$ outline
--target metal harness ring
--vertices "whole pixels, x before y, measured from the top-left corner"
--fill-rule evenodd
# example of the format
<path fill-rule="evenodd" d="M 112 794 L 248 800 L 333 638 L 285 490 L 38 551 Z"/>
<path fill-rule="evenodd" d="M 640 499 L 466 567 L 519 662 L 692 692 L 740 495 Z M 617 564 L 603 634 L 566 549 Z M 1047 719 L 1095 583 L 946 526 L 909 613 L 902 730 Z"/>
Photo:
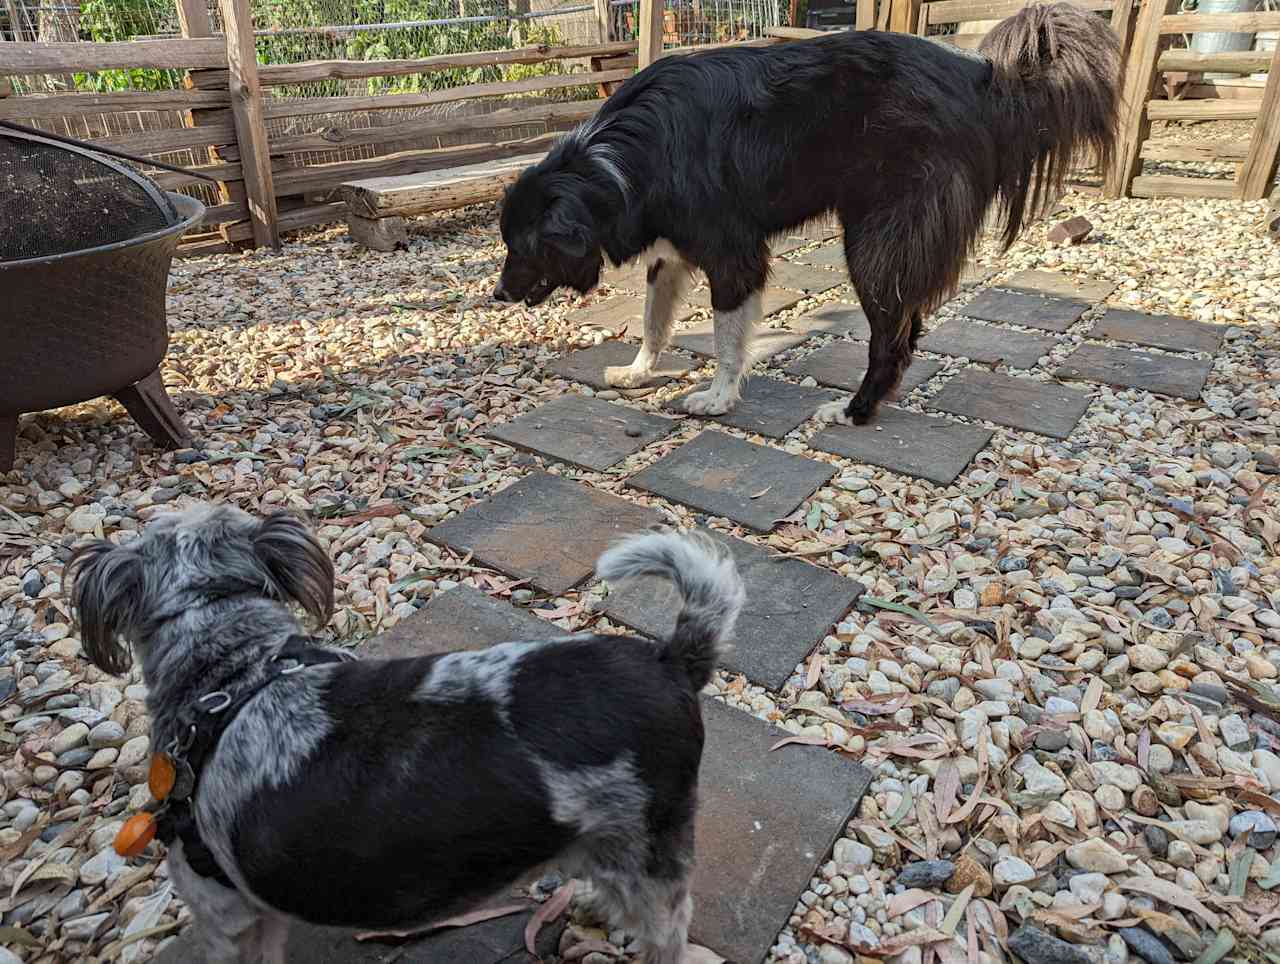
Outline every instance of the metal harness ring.
<path fill-rule="evenodd" d="M 230 694 L 225 691 L 214 691 L 199 698 L 197 702 L 203 704 L 207 703 L 213 700 L 221 700 L 216 706 L 211 707 L 206 707 L 206 712 L 212 715 L 219 713 L 226 709 L 232 703 L 232 698 Z"/>

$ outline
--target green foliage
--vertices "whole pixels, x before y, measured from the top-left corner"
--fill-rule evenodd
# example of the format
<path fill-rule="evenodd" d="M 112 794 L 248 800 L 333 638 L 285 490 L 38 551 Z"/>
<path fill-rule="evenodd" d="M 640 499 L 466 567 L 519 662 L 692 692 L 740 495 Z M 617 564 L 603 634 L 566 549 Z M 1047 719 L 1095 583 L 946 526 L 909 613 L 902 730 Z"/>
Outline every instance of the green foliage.
<path fill-rule="evenodd" d="M 82 38 L 98 42 L 126 41 L 138 36 L 161 32 L 165 24 L 163 17 L 158 17 L 154 0 L 82 0 L 80 7 L 79 33 Z M 173 89 L 180 86 L 180 72 L 154 69 L 119 69 L 90 74 L 75 74 L 76 89 L 105 92 L 128 90 L 152 91 Z M 171 3 L 166 3 L 160 9 L 176 17 Z"/>

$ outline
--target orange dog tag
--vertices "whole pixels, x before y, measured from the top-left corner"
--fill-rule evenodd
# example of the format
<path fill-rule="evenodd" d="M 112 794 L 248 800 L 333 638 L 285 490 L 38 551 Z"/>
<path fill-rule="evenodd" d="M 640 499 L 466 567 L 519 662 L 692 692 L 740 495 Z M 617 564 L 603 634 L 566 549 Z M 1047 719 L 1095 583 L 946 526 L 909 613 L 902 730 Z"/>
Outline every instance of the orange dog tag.
<path fill-rule="evenodd" d="M 118 855 L 128 858 L 139 856 L 155 836 L 157 827 L 156 820 L 153 814 L 144 812 L 132 816 L 119 830 L 114 841 L 114 850 Z"/>
<path fill-rule="evenodd" d="M 175 785 L 177 777 L 177 769 L 170 757 L 164 753 L 157 753 L 152 755 L 149 771 L 148 782 L 149 788 L 153 798 L 158 801 L 164 801 L 172 791 Z"/>

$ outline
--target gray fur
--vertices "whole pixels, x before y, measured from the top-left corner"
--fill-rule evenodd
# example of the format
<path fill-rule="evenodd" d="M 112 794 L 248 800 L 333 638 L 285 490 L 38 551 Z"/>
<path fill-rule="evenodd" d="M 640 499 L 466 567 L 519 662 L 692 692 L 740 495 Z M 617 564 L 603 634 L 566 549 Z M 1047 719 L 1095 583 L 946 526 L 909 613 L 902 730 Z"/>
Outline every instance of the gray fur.
<path fill-rule="evenodd" d="M 501 717 L 505 719 L 512 678 L 522 656 L 540 644 L 535 642 L 509 642 L 488 647 L 483 650 L 451 653 L 436 660 L 415 695 L 420 699 L 428 701 L 465 702 L 487 699 L 495 704 Z"/>
<path fill-rule="evenodd" d="M 102 668 L 119 673 L 129 666 L 131 649 L 141 661 L 152 719 L 152 744 L 158 751 L 171 747 L 182 732 L 184 714 L 206 694 L 239 694 L 275 677 L 238 710 L 204 765 L 193 806 L 201 838 L 236 888 L 229 889 L 192 871 L 179 839 L 169 851 L 171 877 L 196 919 L 199 951 L 207 961 L 283 964 L 290 918 L 253 893 L 236 855 L 238 825 L 263 792 L 305 784 L 309 762 L 343 719 L 333 711 L 343 697 L 335 680 L 345 668 L 329 663 L 279 675 L 278 652 L 299 627 L 291 602 L 322 623 L 333 608 L 333 568 L 324 549 L 300 522 L 280 515 L 259 522 L 236 508 L 223 505 L 160 518 L 130 544 L 91 543 L 73 554 L 70 583 L 86 652 Z M 549 801 L 545 821 L 573 828 L 576 839 L 562 856 L 598 881 L 601 905 L 638 937 L 649 964 L 679 964 L 691 911 L 687 881 L 693 865 L 692 823 L 655 831 L 648 822 L 654 796 L 627 752 L 606 766 L 573 766 L 544 759 L 529 748 Z M 688 665 L 693 684 L 728 634 L 741 602 L 741 585 L 727 556 L 711 541 L 649 534 L 620 545 L 601 559 L 601 571 L 615 578 L 647 571 L 674 578 L 687 600 L 667 652 Z M 410 691 L 415 700 L 492 704 L 508 729 L 514 679 L 526 654 L 542 647 L 579 644 L 579 636 L 557 641 L 513 643 L 440 657 Z M 391 663 L 420 675 L 422 662 L 405 660 Z M 652 651 L 636 642 L 638 657 L 650 663 Z M 318 840 L 343 829 L 320 827 Z M 692 787 L 685 803 L 692 814 Z"/>

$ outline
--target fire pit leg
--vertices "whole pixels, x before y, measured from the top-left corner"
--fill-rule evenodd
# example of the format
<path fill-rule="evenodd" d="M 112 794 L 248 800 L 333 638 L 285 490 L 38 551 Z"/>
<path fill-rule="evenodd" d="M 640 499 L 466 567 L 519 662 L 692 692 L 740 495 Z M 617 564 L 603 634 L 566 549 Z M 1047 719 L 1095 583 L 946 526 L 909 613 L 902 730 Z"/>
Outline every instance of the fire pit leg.
<path fill-rule="evenodd" d="M 137 423 L 157 444 L 167 448 L 183 448 L 192 445 L 193 436 L 175 408 L 163 385 L 159 368 L 133 385 L 115 392 L 114 397 L 122 404 Z"/>
<path fill-rule="evenodd" d="M 14 466 L 16 458 L 16 439 L 18 428 L 18 415 L 0 415 L 0 474 L 10 471 Z"/>

